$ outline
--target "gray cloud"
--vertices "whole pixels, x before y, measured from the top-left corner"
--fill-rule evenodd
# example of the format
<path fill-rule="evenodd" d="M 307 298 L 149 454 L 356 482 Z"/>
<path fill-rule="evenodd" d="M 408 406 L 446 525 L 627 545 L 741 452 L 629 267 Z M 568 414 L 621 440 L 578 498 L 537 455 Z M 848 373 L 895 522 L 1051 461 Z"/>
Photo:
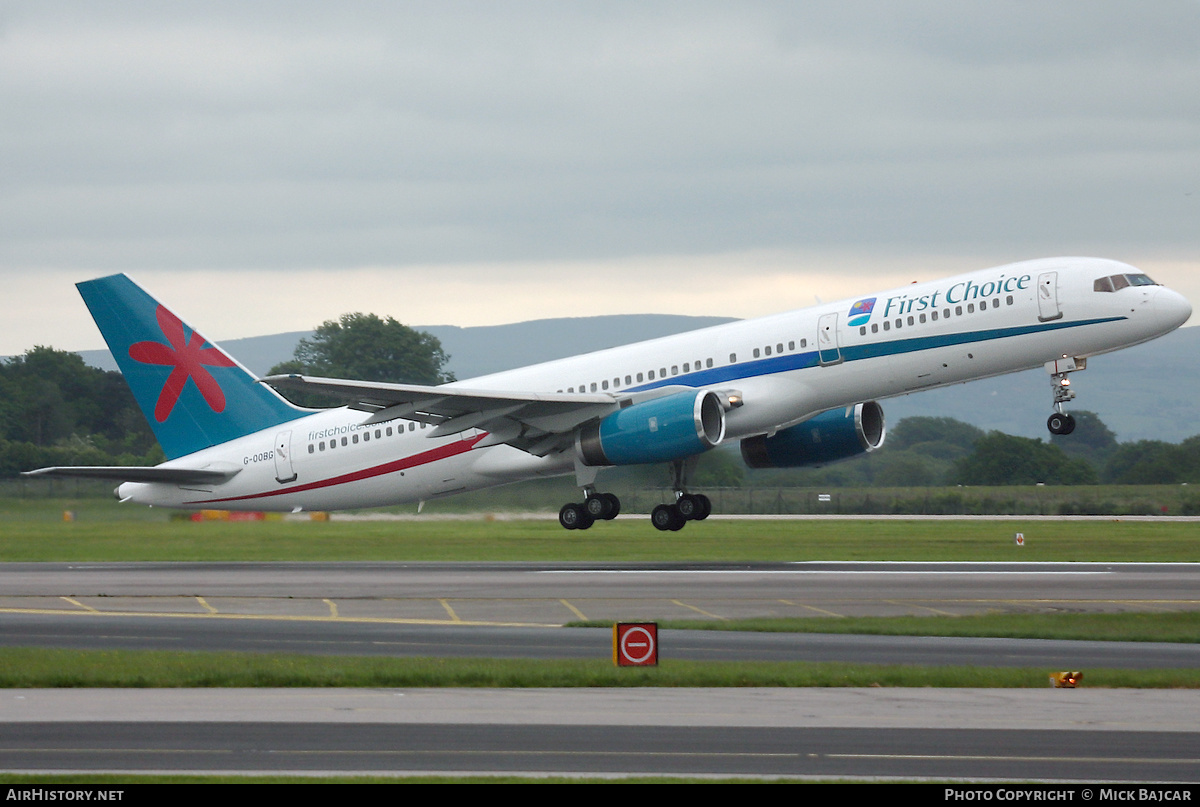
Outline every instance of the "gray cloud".
<path fill-rule="evenodd" d="M 87 272 L 133 269 L 336 269 L 510 261 L 587 261 L 643 255 L 703 255 L 761 249 L 857 250 L 879 255 L 972 254 L 1017 259 L 1050 251 L 1189 259 L 1200 240 L 1200 6 L 1183 1 L 1153 3 L 480 3 L 2 3 L 0 11 L 0 273 L 49 268 Z"/>

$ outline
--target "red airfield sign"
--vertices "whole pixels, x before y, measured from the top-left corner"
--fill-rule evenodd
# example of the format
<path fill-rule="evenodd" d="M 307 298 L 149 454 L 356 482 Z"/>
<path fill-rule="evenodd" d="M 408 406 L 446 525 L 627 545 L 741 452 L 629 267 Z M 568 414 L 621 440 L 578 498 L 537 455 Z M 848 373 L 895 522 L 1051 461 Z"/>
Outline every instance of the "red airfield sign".
<path fill-rule="evenodd" d="M 613 648 L 614 664 L 618 666 L 657 666 L 658 654 L 657 623 L 615 623 L 613 630 Z"/>

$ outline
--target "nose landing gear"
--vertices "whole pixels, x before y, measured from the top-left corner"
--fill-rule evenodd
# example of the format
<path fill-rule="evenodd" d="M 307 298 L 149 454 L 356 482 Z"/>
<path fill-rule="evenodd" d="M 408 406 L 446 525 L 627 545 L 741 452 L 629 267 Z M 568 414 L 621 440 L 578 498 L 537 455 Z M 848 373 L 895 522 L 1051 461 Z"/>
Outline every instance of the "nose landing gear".
<path fill-rule="evenodd" d="M 1061 360 L 1048 362 L 1045 366 L 1051 376 L 1055 411 L 1047 420 L 1047 429 L 1054 435 L 1069 435 L 1075 430 L 1076 424 L 1074 417 L 1064 411 L 1064 404 L 1075 398 L 1075 393 L 1070 387 L 1069 374 L 1074 371 L 1086 369 L 1086 360 L 1082 358 L 1075 359 L 1064 356 Z"/>

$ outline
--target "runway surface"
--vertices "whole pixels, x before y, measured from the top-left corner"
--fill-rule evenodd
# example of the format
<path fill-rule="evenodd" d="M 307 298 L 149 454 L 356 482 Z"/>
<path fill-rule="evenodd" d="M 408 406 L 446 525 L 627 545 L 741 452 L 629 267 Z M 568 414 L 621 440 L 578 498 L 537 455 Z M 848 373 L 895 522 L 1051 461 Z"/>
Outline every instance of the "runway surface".
<path fill-rule="evenodd" d="M 0 770 L 471 772 L 979 778 L 1108 781 L 1194 781 L 1200 778 L 1200 700 L 1197 693 L 1117 690 L 748 690 L 126 691 L 0 691 Z M 558 627 L 570 619 L 726 619 L 761 615 L 1193 610 L 1200 607 L 1200 569 L 1190 564 L 274 564 L 0 564 L 0 643 L 7 645 L 249 650 L 336 654 L 609 658 L 610 631 Z M 660 644 L 666 657 L 705 659 L 827 660 L 1044 667 L 1196 667 L 1199 645 L 663 631 Z"/>
<path fill-rule="evenodd" d="M 26 771 L 60 771 L 305 773 L 604 775 L 767 776 L 1037 780 L 1194 782 L 1200 774 L 1200 699 L 1195 692 L 1044 690 L 772 689 L 616 690 L 16 690 L 0 693 L 0 769 Z"/>

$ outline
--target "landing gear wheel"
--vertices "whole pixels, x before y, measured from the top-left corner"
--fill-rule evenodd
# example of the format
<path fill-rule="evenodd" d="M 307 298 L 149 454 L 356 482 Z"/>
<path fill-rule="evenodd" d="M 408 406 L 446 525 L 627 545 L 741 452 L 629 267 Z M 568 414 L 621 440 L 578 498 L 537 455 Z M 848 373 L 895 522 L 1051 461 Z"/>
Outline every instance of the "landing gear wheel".
<path fill-rule="evenodd" d="M 589 515 L 595 520 L 610 520 L 616 517 L 620 511 L 620 502 L 617 496 L 609 492 L 589 495 L 583 506 Z"/>
<path fill-rule="evenodd" d="M 569 503 L 560 508 L 559 519 L 560 525 L 566 529 L 571 530 L 578 529 L 585 530 L 593 526 L 594 520 L 582 504 Z"/>
<path fill-rule="evenodd" d="M 605 519 L 610 508 L 610 504 L 600 495 L 591 495 L 584 501 L 583 505 L 588 515 L 595 519 Z"/>
<path fill-rule="evenodd" d="M 712 504 L 710 498 L 703 494 L 695 494 L 694 496 L 698 505 L 698 512 L 693 518 L 698 521 L 704 520 L 712 513 Z"/>
<path fill-rule="evenodd" d="M 701 512 L 701 507 L 695 495 L 685 493 L 678 497 L 676 507 L 680 516 L 685 520 L 692 520 L 698 518 L 698 513 Z"/>
<path fill-rule="evenodd" d="M 1048 418 L 1047 427 L 1051 434 L 1058 435 L 1069 435 L 1075 430 L 1076 422 L 1072 415 L 1066 414 L 1055 413 Z"/>
<path fill-rule="evenodd" d="M 651 521 L 655 528 L 661 531 L 679 531 L 684 525 L 686 520 L 680 513 L 679 508 L 675 505 L 667 505 L 663 504 L 654 508 L 651 514 Z"/>

